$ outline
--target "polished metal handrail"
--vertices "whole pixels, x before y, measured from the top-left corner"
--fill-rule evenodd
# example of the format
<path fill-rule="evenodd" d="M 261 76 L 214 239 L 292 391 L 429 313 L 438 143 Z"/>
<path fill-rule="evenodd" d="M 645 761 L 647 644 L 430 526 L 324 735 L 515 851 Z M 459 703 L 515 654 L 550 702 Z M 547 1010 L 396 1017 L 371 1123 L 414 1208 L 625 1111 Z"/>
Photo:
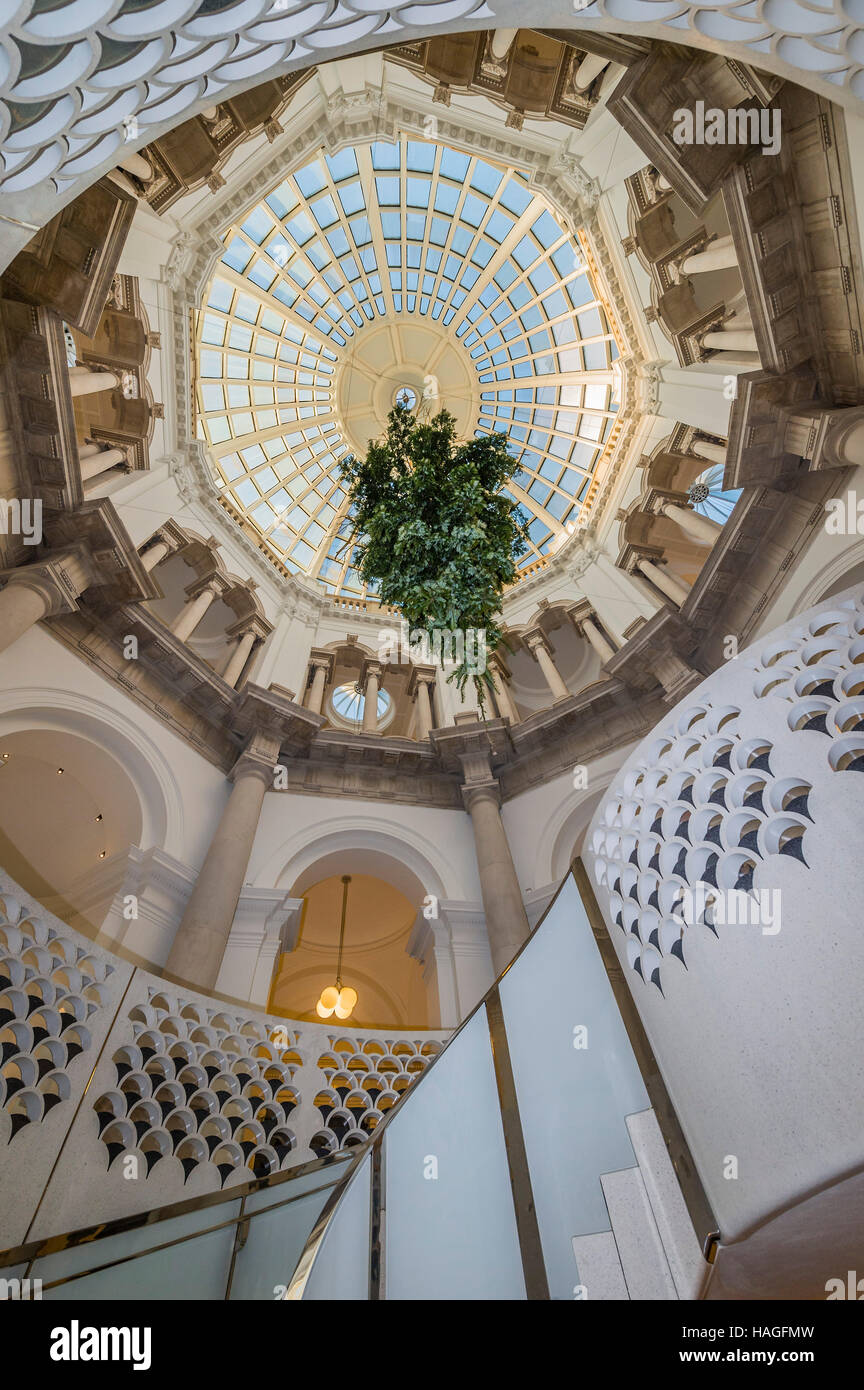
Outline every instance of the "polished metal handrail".
<path fill-rule="evenodd" d="M 501 1087 L 512 1089 L 507 1042 L 500 1005 L 499 986 L 505 975 L 516 966 L 568 882 L 573 877 L 596 937 L 604 926 L 582 860 L 576 859 L 522 946 L 504 970 L 374 1130 L 370 1139 L 348 1154 L 344 1150 L 262 1179 L 117 1219 L 0 1252 L 0 1268 L 27 1264 L 28 1270 L 37 1259 L 231 1201 L 241 1201 L 238 1215 L 179 1237 L 92 1266 L 43 1285 L 48 1289 L 229 1227 L 238 1227 L 303 1197 L 329 1189 L 329 1194 L 305 1243 L 283 1297 L 292 1301 L 302 1299 L 326 1234 L 351 1185 L 367 1157 L 371 1165 L 371 1220 L 369 1256 L 369 1297 L 373 1302 L 383 1296 L 382 1212 L 384 1200 L 384 1142 L 387 1126 L 481 1009 L 486 1012 L 496 1069 L 527 1296 L 531 1298 L 549 1298 L 518 1112 L 506 1116 L 508 1101 Z M 641 1025 L 633 1008 L 621 1012 L 644 1079 L 649 1058 L 652 1065 L 652 1100 L 664 1129 L 664 1119 L 674 1121 L 676 1148 L 686 1151 L 685 1143 L 646 1039 L 633 1037 Z M 256 1212 L 245 1212 L 246 1198 L 337 1165 L 345 1170 L 319 1186 L 284 1198 Z M 683 1191 L 689 1207 L 702 1203 L 706 1212 L 711 1214 L 697 1177 L 691 1181 L 697 1201 Z M 230 1294 L 238 1243 L 235 1239 L 225 1296 Z"/>
<path fill-rule="evenodd" d="M 274 1189 L 326 1168 L 342 1166 L 355 1158 L 343 1151 L 301 1164 L 286 1171 L 224 1189 L 81 1228 L 63 1234 L 29 1242 L 0 1252 L 0 1268 L 21 1264 L 32 1264 L 35 1260 L 83 1245 L 94 1246 L 99 1241 L 229 1202 L 241 1201 L 241 1214 L 225 1221 L 202 1227 L 186 1236 L 107 1261 L 105 1266 L 93 1266 L 76 1274 L 75 1278 L 111 1265 L 140 1257 L 160 1249 L 274 1210 L 322 1188 L 311 1189 L 291 1195 L 256 1212 L 243 1216 L 242 1208 L 247 1198 L 263 1190 Z"/>

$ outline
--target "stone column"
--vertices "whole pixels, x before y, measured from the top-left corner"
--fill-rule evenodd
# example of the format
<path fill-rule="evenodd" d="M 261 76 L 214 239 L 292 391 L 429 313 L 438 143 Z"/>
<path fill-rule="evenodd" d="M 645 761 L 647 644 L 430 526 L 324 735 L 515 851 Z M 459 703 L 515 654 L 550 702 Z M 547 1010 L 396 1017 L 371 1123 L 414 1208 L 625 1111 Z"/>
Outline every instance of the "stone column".
<path fill-rule="evenodd" d="M 418 741 L 426 741 L 435 723 L 432 692 L 436 681 L 436 671 L 434 667 L 413 666 L 407 688 L 407 694 L 415 699 L 417 713 Z"/>
<path fill-rule="evenodd" d="M 258 638 L 254 628 L 249 628 L 237 635 L 237 640 L 223 673 L 223 678 L 229 686 L 235 687 Z"/>
<path fill-rule="evenodd" d="M 727 458 L 727 447 L 698 437 L 693 442 L 691 446 L 692 453 L 698 457 L 714 463 L 725 465 Z"/>
<path fill-rule="evenodd" d="M 496 977 L 504 971 L 528 936 L 530 930 L 522 899 L 522 895 L 500 813 L 499 783 L 490 776 L 487 782 L 463 785 L 462 792 L 466 808 L 471 816 L 482 896 L 493 967 Z"/>
<path fill-rule="evenodd" d="M 697 273 L 723 269 L 738 268 L 738 262 L 732 236 L 718 237 L 702 251 L 688 256 L 681 262 L 681 269 L 686 274 Z"/>
<path fill-rule="evenodd" d="M 668 501 L 663 501 L 660 505 L 660 512 L 674 521 L 690 540 L 702 545 L 713 546 L 723 528 L 720 524 L 700 514 L 694 510 Z"/>
<path fill-rule="evenodd" d="M 305 707 L 315 714 L 321 714 L 327 682 L 332 678 L 335 661 L 333 653 L 322 650 L 311 649 L 309 663 L 312 670 L 312 680 L 306 693 Z"/>
<path fill-rule="evenodd" d="M 607 67 L 610 60 L 597 54 L 587 53 L 580 63 L 573 80 L 575 88 L 580 92 L 585 91 L 602 71 Z"/>
<path fill-rule="evenodd" d="M 156 568 L 174 549 L 161 535 L 154 544 L 140 555 L 145 570 L 149 572 Z"/>
<path fill-rule="evenodd" d="M 363 733 L 372 733 L 377 732 L 378 722 L 377 703 L 380 685 L 384 672 L 383 664 L 375 660 L 367 659 L 363 665 L 359 685 L 364 697 L 362 728 Z"/>
<path fill-rule="evenodd" d="M 263 756 L 263 743 L 261 739 L 262 751 L 243 753 L 231 773 L 234 785 L 212 840 L 179 926 L 164 969 L 165 975 L 205 992 L 214 989 L 244 881 L 266 791 L 273 785 L 273 770 L 278 753 L 278 740 L 272 740 L 271 757 Z"/>
<path fill-rule="evenodd" d="M 602 665 L 615 655 L 615 649 L 600 630 L 592 618 L 587 616 L 578 620 L 577 627 L 599 657 Z"/>
<path fill-rule="evenodd" d="M 219 585 L 217 581 L 211 579 L 196 593 L 190 596 L 186 604 L 171 626 L 171 631 L 181 641 L 186 641 L 192 634 L 206 613 L 219 592 Z"/>
<path fill-rule="evenodd" d="M 50 584 L 35 578 L 31 580 L 10 581 L 0 593 L 0 652 L 11 645 L 30 628 L 53 611 L 53 598 Z"/>
<path fill-rule="evenodd" d="M 668 598 L 679 607 L 683 605 L 687 598 L 690 591 L 685 582 L 647 558 L 640 558 L 636 568 Z"/>
<path fill-rule="evenodd" d="M 73 398 L 114 388 L 120 384 L 120 378 L 115 372 L 95 370 L 82 366 L 69 367 L 70 388 Z"/>
<path fill-rule="evenodd" d="M 126 455 L 124 450 L 118 447 L 107 447 L 98 449 L 82 458 L 79 453 L 81 481 L 91 480 L 119 464 L 126 462 Z"/>
<path fill-rule="evenodd" d="M 77 609 L 76 599 L 90 581 L 87 555 L 73 551 L 51 559 L 5 571 L 0 578 L 6 580 L 5 587 L 0 590 L 0 651 L 5 650 L 34 625 L 44 618 Z"/>
<path fill-rule="evenodd" d="M 511 28 L 501 28 L 493 31 L 491 42 L 491 50 L 495 59 L 500 61 L 505 58 L 519 30 Z"/>
<path fill-rule="evenodd" d="M 494 683 L 495 698 L 500 716 L 509 720 L 512 725 L 518 724 L 520 717 L 509 688 L 510 673 L 501 658 L 493 654 L 489 662 L 490 668 Z"/>
<path fill-rule="evenodd" d="M 131 152 L 124 155 L 117 167 L 136 176 L 143 182 L 147 182 L 154 176 L 150 163 L 140 154 L 136 152 Z"/>
<path fill-rule="evenodd" d="M 752 329 L 721 328 L 707 332 L 703 337 L 702 342 L 704 348 L 720 351 L 759 353 L 755 334 Z"/>
<path fill-rule="evenodd" d="M 569 698 L 570 693 L 568 688 L 560 675 L 554 662 L 548 640 L 542 630 L 534 629 L 522 635 L 523 641 L 538 663 L 555 701 Z"/>

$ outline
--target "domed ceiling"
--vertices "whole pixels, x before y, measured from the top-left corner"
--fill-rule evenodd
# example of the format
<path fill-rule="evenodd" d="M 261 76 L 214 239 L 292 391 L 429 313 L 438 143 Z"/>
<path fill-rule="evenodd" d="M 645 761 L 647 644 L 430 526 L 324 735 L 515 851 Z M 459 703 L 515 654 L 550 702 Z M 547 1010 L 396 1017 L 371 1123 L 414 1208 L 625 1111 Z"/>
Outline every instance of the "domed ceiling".
<path fill-rule="evenodd" d="M 430 141 L 405 139 L 392 143 L 377 142 L 318 156 L 288 176 L 224 236 L 225 251 L 209 285 L 197 328 L 198 435 L 208 447 L 215 485 L 234 514 L 251 525 L 281 564 L 318 581 L 330 594 L 363 599 L 367 592 L 350 565 L 352 524 L 338 462 L 382 433 L 397 396 L 404 407 L 425 414 L 446 406 L 463 437 L 504 430 L 518 464 L 507 493 L 529 513 L 531 548 L 521 561 L 523 571 L 556 548 L 581 514 L 600 453 L 619 407 L 619 351 L 579 243 L 521 171 Z"/>

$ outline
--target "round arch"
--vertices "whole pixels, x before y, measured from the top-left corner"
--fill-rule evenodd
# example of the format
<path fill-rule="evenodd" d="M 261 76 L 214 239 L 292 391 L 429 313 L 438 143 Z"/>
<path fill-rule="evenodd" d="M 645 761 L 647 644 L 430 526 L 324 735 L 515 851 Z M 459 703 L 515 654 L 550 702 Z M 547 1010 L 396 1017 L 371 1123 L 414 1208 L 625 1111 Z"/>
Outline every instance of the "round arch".
<path fill-rule="evenodd" d="M 442 899 L 467 897 L 462 884 L 453 882 L 453 871 L 444 853 L 424 837 L 406 827 L 385 821 L 372 826 L 363 816 L 349 816 L 328 823 L 326 829 L 320 825 L 305 828 L 280 846 L 261 866 L 256 877 L 267 886 L 289 889 L 295 897 L 319 879 L 336 872 L 370 873 L 389 883 L 418 905 L 428 893 Z"/>
<path fill-rule="evenodd" d="M 68 692 L 31 687 L 0 692 L 0 737 L 35 729 L 70 733 L 89 741 L 116 759 L 126 772 L 138 798 L 141 810 L 141 849 L 157 848 L 183 861 L 185 845 L 183 806 L 179 785 L 168 761 L 157 745 L 142 732 L 139 726 L 105 703 Z"/>

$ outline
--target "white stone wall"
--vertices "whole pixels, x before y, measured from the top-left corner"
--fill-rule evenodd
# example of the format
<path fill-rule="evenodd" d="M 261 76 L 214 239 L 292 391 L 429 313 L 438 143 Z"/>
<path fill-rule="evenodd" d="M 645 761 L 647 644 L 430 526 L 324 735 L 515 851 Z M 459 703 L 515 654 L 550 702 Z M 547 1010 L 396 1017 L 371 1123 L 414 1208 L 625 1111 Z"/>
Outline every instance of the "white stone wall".
<path fill-rule="evenodd" d="M 778 1210 L 860 1168 L 864 1159 L 864 1079 L 860 996 L 864 962 L 860 901 L 864 880 L 864 706 L 859 695 L 864 644 L 864 586 L 859 585 L 763 637 L 694 690 L 627 760 L 593 819 L 586 854 L 604 917 L 726 1243 L 738 1240 Z"/>

